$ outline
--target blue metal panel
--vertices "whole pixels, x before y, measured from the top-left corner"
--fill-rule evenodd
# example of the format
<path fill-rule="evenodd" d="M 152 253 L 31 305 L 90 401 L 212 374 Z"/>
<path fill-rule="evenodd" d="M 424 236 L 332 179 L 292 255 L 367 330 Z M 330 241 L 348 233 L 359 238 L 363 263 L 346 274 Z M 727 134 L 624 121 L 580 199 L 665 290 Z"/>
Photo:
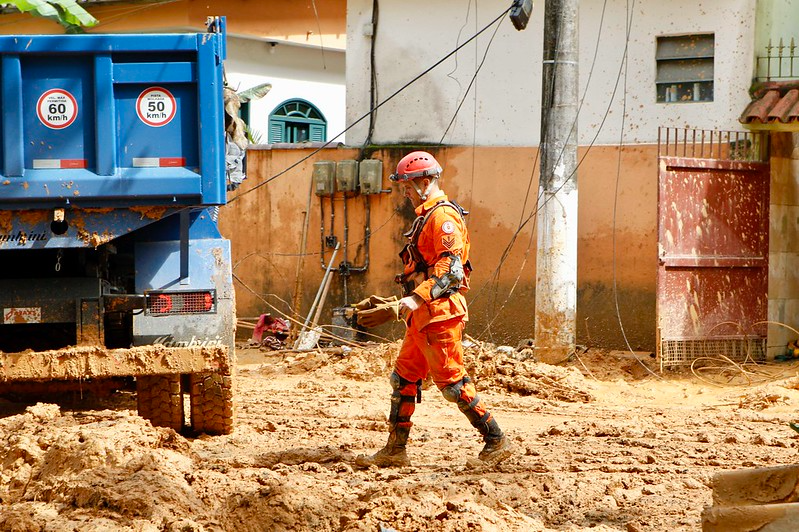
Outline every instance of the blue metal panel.
<path fill-rule="evenodd" d="M 122 63 L 114 65 L 114 71 L 113 75 L 115 83 L 191 83 L 196 82 L 197 77 L 196 70 L 196 64 L 188 62 L 159 62 L 155 63 Z"/>
<path fill-rule="evenodd" d="M 53 234 L 50 227 L 52 212 L 43 210 L 20 213 L 12 211 L 7 226 L 0 231 L 0 250 L 79 248 L 94 247 L 144 227 L 157 220 L 156 216 L 168 216 L 179 209 L 167 209 L 163 212 L 140 210 L 136 211 L 120 208 L 109 211 L 105 209 L 73 211 L 67 209 L 65 218 L 68 223 L 67 231 L 62 235 Z"/>
<path fill-rule="evenodd" d="M 21 69 L 19 55 L 3 55 L 2 60 L 2 74 L 3 148 L 4 162 L 3 167 L 5 176 L 21 176 L 23 172 L 23 140 L 25 132 L 23 127 L 22 110 L 22 94 Z"/>
<path fill-rule="evenodd" d="M 5 208 L 20 208 L 23 201 L 26 208 L 32 208 L 38 199 L 47 198 L 46 206 L 62 207 L 67 204 L 78 203 L 87 198 L 104 198 L 112 203 L 117 199 L 122 204 L 131 206 L 150 203 L 141 200 L 156 198 L 168 199 L 168 203 L 175 203 L 179 200 L 193 199 L 189 203 L 197 203 L 200 199 L 198 195 L 201 185 L 199 175 L 183 168 L 162 168 L 157 169 L 131 169 L 124 179 L 99 176 L 88 170 L 69 170 L 66 180 L 62 170 L 27 170 L 25 181 L 11 182 L 0 189 L 0 200 Z"/>
<path fill-rule="evenodd" d="M 216 45 L 214 40 L 208 39 L 208 35 L 197 35 L 199 71 L 198 75 L 199 98 L 200 104 L 199 108 L 200 142 L 203 148 L 200 166 L 201 173 L 204 177 L 204 185 L 206 204 L 224 204 L 226 200 L 226 189 L 224 161 L 224 140 L 223 133 L 224 129 L 223 98 L 222 93 L 223 87 L 221 66 L 221 60 L 216 53 Z M 213 175 L 223 175 L 222 179 L 212 179 Z"/>
<path fill-rule="evenodd" d="M 85 54 L 110 52 L 171 51 L 192 51 L 197 49 L 196 36 L 192 34 L 128 34 L 108 35 L 104 34 L 84 35 L 32 35 L 0 36 L 0 53 L 54 54 L 75 53 Z M 209 34 L 210 39 L 216 38 Z"/>
<path fill-rule="evenodd" d="M 24 58 L 22 64 L 22 74 L 23 112 L 25 149 L 24 168 L 34 168 L 33 159 L 51 160 L 56 159 L 85 160 L 93 163 L 95 159 L 93 62 L 89 62 L 92 56 L 64 56 L 55 61 L 47 57 L 35 56 Z M 77 112 L 72 116 L 73 120 L 68 126 L 58 125 L 59 129 L 46 126 L 39 117 L 37 111 L 40 98 L 49 91 L 55 89 L 61 90 L 73 97 L 77 105 Z M 58 117 L 70 116 L 56 113 Z"/>
<path fill-rule="evenodd" d="M 164 125 L 157 127 L 149 126 L 137 116 L 137 100 L 144 91 L 155 86 L 141 84 L 116 86 L 117 116 L 118 123 L 127 125 L 120 130 L 120 154 L 119 167 L 134 168 L 133 158 L 185 158 L 184 167 L 199 170 L 199 155 L 200 145 L 198 140 L 197 107 L 197 98 L 194 86 L 183 84 L 165 84 L 159 87 L 167 90 L 174 96 L 176 109 L 174 118 Z M 170 190 L 161 190 L 168 194 Z M 216 178 L 212 174 L 211 181 Z M 203 150 L 209 149 L 203 145 Z"/>
<path fill-rule="evenodd" d="M 96 167 L 97 174 L 105 176 L 113 176 L 116 170 L 117 148 L 117 134 L 114 120 L 115 114 L 115 103 L 113 91 L 113 65 L 110 55 L 100 54 L 95 57 L 95 106 L 100 112 L 96 113 L 96 152 L 97 156 Z"/>
<path fill-rule="evenodd" d="M 215 205 L 225 203 L 225 189 L 221 55 L 224 51 L 224 34 L 207 34 L 0 36 L 2 127 L 0 131 L 0 154 L 4 186 L 0 187 L 0 210 L 27 208 L 50 208 L 71 205 L 120 207 L 139 204 L 186 205 Z M 140 110 L 153 101 L 146 96 L 159 87 L 172 94 L 174 115 L 160 122 L 147 120 Z M 50 115 L 43 111 L 63 102 L 77 111 Z"/>
<path fill-rule="evenodd" d="M 218 277 L 220 273 L 220 259 L 224 256 L 230 256 L 230 241 L 222 239 L 201 239 L 191 238 L 189 244 L 189 284 L 180 284 L 180 264 L 179 241 L 136 243 L 135 250 L 136 284 L 135 289 L 138 294 L 150 290 L 177 289 L 181 290 L 198 289 L 221 289 Z M 228 281 L 230 278 L 229 269 L 227 269 Z M 219 294 L 219 296 L 225 296 L 230 294 Z"/>

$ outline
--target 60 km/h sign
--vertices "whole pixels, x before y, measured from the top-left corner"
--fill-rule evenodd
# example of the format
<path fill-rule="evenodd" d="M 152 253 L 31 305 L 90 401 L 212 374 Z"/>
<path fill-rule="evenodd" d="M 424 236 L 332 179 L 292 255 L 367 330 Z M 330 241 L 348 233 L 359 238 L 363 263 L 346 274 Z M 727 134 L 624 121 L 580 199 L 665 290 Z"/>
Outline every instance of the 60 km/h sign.
<path fill-rule="evenodd" d="M 73 123 L 77 116 L 78 112 L 78 105 L 76 100 L 72 94 L 65 90 L 58 88 L 45 91 L 40 97 L 37 103 L 37 115 L 42 124 L 51 129 L 62 129 L 67 127 Z"/>
<path fill-rule="evenodd" d="M 136 109 L 139 119 L 150 127 L 160 127 L 169 123 L 175 115 L 176 111 L 176 101 L 171 92 L 164 88 L 160 87 L 152 87 L 145 90 L 139 95 L 136 105 Z"/>

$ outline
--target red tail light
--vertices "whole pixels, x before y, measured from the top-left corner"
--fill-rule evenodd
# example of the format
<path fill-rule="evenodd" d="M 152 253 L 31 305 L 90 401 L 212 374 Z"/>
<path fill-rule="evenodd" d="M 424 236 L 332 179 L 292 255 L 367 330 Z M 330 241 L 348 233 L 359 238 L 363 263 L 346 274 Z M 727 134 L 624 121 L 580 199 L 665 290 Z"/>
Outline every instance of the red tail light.
<path fill-rule="evenodd" d="M 148 299 L 148 309 L 155 314 L 164 314 L 171 313 L 173 306 L 172 298 L 166 294 L 156 294 L 156 295 Z"/>
<path fill-rule="evenodd" d="M 215 312 L 215 291 L 193 291 L 191 292 L 151 292 L 147 294 L 147 312 L 152 315 L 166 315 L 210 313 Z"/>

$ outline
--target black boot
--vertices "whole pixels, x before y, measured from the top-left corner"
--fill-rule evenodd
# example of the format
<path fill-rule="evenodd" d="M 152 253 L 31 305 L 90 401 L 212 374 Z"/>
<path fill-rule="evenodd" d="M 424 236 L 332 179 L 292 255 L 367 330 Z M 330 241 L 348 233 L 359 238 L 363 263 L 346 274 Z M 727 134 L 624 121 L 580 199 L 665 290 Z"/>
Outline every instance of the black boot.
<path fill-rule="evenodd" d="M 374 454 L 370 455 L 360 455 L 356 457 L 355 464 L 363 469 L 373 465 L 380 467 L 399 467 L 410 466 L 411 464 L 406 452 L 406 445 L 410 430 L 410 426 L 396 426 L 390 433 L 386 445 Z"/>
<path fill-rule="evenodd" d="M 489 417 L 489 419 L 483 426 L 478 428 L 483 436 L 485 444 L 478 456 L 477 460 L 472 459 L 468 462 L 472 467 L 483 466 L 494 466 L 507 459 L 513 454 L 513 449 L 510 441 L 500 428 L 494 417 Z"/>

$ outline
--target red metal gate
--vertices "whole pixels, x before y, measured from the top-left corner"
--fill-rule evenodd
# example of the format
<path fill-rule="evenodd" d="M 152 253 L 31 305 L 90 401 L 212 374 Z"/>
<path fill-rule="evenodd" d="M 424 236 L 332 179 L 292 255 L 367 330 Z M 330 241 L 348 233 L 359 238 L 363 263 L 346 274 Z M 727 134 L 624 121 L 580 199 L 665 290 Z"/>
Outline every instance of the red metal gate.
<path fill-rule="evenodd" d="M 769 194 L 769 171 L 766 134 L 756 133 L 708 131 L 687 129 L 661 128 L 659 135 L 659 181 L 658 214 L 659 260 L 657 283 L 658 352 L 661 368 L 689 364 L 698 358 L 722 355 L 738 361 L 750 358 L 760 360 L 765 359 L 767 328 Z"/>

